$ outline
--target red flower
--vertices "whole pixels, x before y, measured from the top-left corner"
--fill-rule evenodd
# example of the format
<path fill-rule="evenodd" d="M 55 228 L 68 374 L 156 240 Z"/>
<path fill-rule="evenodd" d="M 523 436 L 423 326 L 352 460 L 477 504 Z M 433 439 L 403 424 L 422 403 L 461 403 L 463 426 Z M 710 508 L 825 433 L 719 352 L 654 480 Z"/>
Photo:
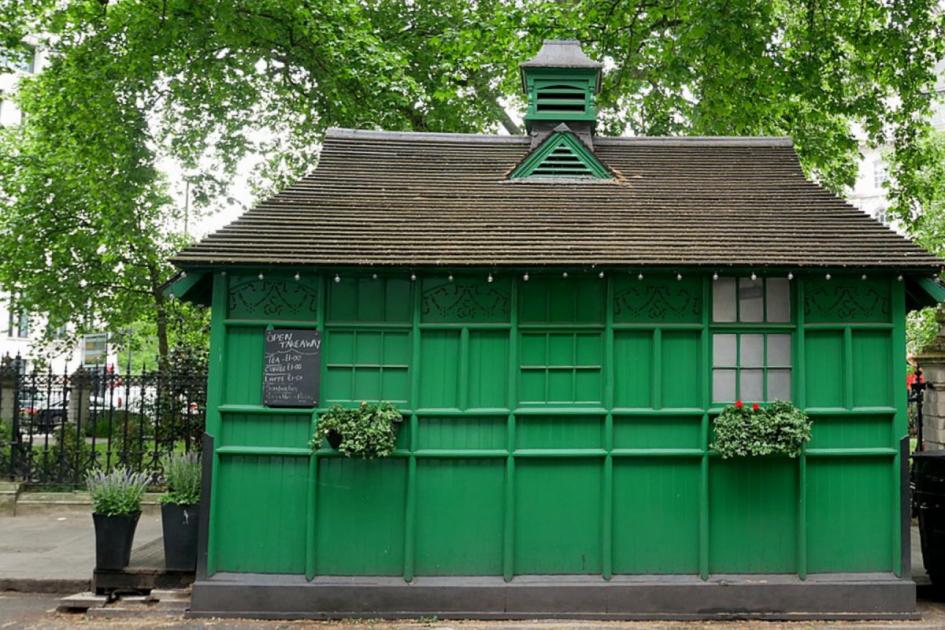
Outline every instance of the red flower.
<path fill-rule="evenodd" d="M 758 403 L 754 403 L 752 407 L 752 408 L 754 411 L 758 411 L 760 409 L 760 405 Z"/>
<path fill-rule="evenodd" d="M 739 409 L 743 407 L 743 404 L 741 400 L 737 400 L 735 403 L 735 407 Z"/>

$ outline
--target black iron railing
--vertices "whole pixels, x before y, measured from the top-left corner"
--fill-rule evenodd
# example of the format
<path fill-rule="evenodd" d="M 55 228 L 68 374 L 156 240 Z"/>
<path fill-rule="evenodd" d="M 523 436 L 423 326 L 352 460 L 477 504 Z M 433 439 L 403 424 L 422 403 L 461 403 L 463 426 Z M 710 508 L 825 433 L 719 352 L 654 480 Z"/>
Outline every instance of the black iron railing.
<path fill-rule="evenodd" d="M 11 360 L 0 366 L 0 477 L 37 484 L 50 484 L 77 487 L 82 485 L 86 470 L 97 467 L 107 469 L 122 466 L 160 476 L 162 459 L 171 452 L 199 449 L 205 421 L 206 395 L 206 371 L 198 369 L 149 371 L 118 373 L 106 367 L 59 374 L 48 371 L 22 372 L 20 360 Z"/>

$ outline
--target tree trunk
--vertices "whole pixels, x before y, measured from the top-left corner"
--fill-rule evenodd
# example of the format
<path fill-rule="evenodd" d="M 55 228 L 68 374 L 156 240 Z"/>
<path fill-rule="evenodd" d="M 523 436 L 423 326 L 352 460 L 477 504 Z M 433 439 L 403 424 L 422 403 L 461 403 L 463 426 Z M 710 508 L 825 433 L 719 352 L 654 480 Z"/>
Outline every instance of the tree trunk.
<path fill-rule="evenodd" d="M 155 265 L 149 264 L 148 269 L 151 288 L 151 293 L 154 301 L 155 313 L 155 319 L 158 342 L 159 368 L 166 368 L 169 362 L 169 347 L 167 325 L 167 308 L 166 299 L 161 288 L 159 272 Z"/>

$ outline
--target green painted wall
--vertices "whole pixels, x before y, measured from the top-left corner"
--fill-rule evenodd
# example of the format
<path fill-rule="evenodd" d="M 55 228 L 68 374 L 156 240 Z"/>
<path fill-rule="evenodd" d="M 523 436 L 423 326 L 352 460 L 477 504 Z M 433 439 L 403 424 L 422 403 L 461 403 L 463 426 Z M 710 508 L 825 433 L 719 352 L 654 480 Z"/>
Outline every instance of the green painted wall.
<path fill-rule="evenodd" d="M 799 277 L 791 283 L 791 321 L 778 323 L 713 323 L 713 280 L 708 276 L 609 274 L 532 275 L 526 283 L 519 274 L 455 276 L 366 275 L 302 273 L 298 280 L 288 273 L 232 271 L 215 275 L 208 430 L 215 438 L 209 570 L 341 575 L 492 575 L 542 574 L 727 573 L 899 572 L 899 441 L 906 431 L 904 357 L 904 291 L 895 278 Z M 722 404 L 712 402 L 713 333 L 790 333 L 792 341 L 792 398 L 814 417 L 814 437 L 803 457 L 722 461 L 710 451 L 712 420 Z M 344 460 L 324 444 L 314 455 L 306 447 L 318 409 L 269 409 L 261 405 L 263 334 L 267 325 L 317 328 L 323 334 L 321 407 L 370 400 L 392 400 L 407 414 L 393 458 L 376 461 Z"/>

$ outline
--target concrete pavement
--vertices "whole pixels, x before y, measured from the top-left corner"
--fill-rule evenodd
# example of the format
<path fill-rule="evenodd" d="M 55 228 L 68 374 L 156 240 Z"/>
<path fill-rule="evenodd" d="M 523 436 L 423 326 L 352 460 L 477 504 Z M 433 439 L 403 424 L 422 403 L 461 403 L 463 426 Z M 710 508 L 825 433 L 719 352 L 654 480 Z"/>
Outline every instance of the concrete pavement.
<path fill-rule="evenodd" d="M 94 564 L 94 531 L 91 514 L 83 511 L 67 511 L 58 513 L 10 517 L 0 517 L 0 591 L 7 590 L 69 594 L 89 590 Z M 142 514 L 135 535 L 135 548 L 161 537 L 160 516 L 155 514 Z"/>

